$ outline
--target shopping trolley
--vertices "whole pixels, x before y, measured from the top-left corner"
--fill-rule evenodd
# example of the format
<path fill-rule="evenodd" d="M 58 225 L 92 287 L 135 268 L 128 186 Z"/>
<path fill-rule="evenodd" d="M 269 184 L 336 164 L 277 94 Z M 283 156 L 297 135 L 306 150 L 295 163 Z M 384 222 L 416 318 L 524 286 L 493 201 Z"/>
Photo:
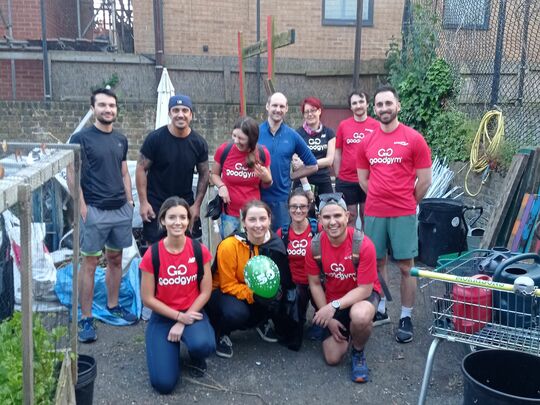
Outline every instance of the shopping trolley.
<path fill-rule="evenodd" d="M 474 348 L 488 348 L 512 350 L 540 356 L 540 288 L 535 287 L 532 279 L 521 277 L 512 284 L 491 281 L 489 276 L 480 272 L 481 264 L 491 252 L 484 250 L 476 250 L 443 264 L 434 271 L 425 271 L 418 268 L 411 269 L 411 276 L 421 277 L 420 288 L 426 301 L 426 308 L 430 308 L 433 316 L 429 332 L 434 337 L 428 352 L 418 404 L 423 405 L 425 402 L 435 355 L 438 346 L 442 341 L 459 342 Z"/>

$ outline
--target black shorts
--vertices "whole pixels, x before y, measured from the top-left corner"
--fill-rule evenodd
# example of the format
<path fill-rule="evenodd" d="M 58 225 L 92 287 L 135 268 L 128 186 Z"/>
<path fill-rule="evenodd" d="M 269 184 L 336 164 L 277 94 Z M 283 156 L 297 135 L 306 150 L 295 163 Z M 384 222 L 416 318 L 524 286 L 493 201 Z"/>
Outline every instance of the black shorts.
<path fill-rule="evenodd" d="M 336 319 L 344 325 L 345 329 L 341 331 L 342 335 L 348 339 L 350 336 L 350 306 L 349 308 L 337 310 L 333 318 Z M 372 291 L 371 295 L 364 300 L 369 302 L 377 309 L 381 297 L 376 291 Z M 330 337 L 331 333 L 329 329 L 325 327 L 323 335 L 323 341 Z"/>
<path fill-rule="evenodd" d="M 343 193 L 344 199 L 347 205 L 354 205 L 366 202 L 366 195 L 360 186 L 358 182 L 352 182 L 344 181 L 338 178 L 335 186 L 336 192 L 340 192 Z"/>

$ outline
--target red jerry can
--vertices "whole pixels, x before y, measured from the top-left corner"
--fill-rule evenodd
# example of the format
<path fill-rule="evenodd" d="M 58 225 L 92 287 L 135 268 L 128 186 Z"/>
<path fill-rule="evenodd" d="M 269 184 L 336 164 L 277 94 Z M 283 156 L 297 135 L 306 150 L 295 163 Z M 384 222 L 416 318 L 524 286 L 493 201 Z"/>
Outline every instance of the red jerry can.
<path fill-rule="evenodd" d="M 461 332 L 469 334 L 473 334 L 481 330 L 486 324 L 492 320 L 492 290 L 479 287 L 457 284 L 453 285 L 453 299 L 454 303 L 453 314 L 454 315 L 453 322 L 455 331 Z M 481 274 L 471 277 L 480 280 L 491 281 L 491 277 Z"/>

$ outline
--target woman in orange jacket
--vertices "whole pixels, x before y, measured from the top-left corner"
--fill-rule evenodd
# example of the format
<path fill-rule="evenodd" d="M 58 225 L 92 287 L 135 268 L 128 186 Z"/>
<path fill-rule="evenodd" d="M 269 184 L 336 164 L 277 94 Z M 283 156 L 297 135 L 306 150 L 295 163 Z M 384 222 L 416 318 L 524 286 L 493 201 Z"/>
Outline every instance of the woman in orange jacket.
<path fill-rule="evenodd" d="M 270 257 L 276 264 L 280 270 L 281 290 L 286 291 L 294 287 L 289 268 L 286 250 L 281 240 L 271 229 L 271 212 L 266 203 L 258 200 L 253 200 L 244 205 L 241 211 L 241 221 L 246 233 L 236 233 L 224 239 L 219 245 L 216 254 L 214 280 L 214 290 L 207 308 L 208 314 L 216 332 L 216 339 L 217 345 L 216 354 L 221 357 L 228 358 L 232 357 L 233 353 L 230 335 L 231 331 L 254 327 L 264 341 L 277 343 L 278 339 L 269 318 L 272 318 L 273 324 L 280 323 L 279 308 L 282 294 L 278 292 L 278 297 L 272 300 L 268 300 L 257 296 L 246 284 L 244 278 L 244 267 L 250 258 L 257 255 L 264 255 Z"/>

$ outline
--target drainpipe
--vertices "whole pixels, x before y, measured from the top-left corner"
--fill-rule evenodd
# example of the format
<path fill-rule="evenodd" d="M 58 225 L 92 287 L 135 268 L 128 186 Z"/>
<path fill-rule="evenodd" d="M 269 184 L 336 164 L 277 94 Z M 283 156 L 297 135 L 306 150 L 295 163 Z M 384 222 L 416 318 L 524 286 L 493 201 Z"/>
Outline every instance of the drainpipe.
<path fill-rule="evenodd" d="M 363 12 L 363 0 L 357 0 L 356 26 L 355 44 L 354 57 L 353 82 L 353 88 L 357 90 L 359 83 L 359 77 L 361 50 L 361 36 L 362 32 Z"/>
<path fill-rule="evenodd" d="M 16 68 L 15 59 L 12 58 L 10 61 L 11 65 L 11 81 L 12 97 L 13 101 L 17 99 L 16 84 Z M 7 6 L 8 8 L 8 43 L 13 40 L 13 31 L 12 24 L 13 26 L 12 17 L 12 1 L 8 0 Z"/>
<path fill-rule="evenodd" d="M 47 42 L 46 25 L 46 16 L 44 0 L 40 0 L 41 14 L 42 38 L 43 61 L 44 87 L 44 91 L 45 101 L 51 101 L 51 93 L 49 72 L 50 68 L 49 63 Z"/>
<path fill-rule="evenodd" d="M 498 103 L 500 84 L 501 71 L 505 30 L 506 18 L 506 0 L 499 0 L 499 7 L 498 22 L 494 63 L 494 68 L 493 66 L 494 74 L 492 84 L 490 103 L 492 107 Z"/>
<path fill-rule="evenodd" d="M 257 100 L 257 104 L 261 103 L 260 97 L 261 71 L 261 59 L 260 54 L 256 54 L 256 71 L 257 85 L 256 92 Z M 257 0 L 256 5 L 256 42 L 260 42 L 260 0 Z"/>
<path fill-rule="evenodd" d="M 153 0 L 154 16 L 154 24 L 155 46 L 155 58 L 156 80 L 156 88 L 159 83 L 164 65 L 164 46 L 163 23 L 163 4 L 162 0 Z"/>

